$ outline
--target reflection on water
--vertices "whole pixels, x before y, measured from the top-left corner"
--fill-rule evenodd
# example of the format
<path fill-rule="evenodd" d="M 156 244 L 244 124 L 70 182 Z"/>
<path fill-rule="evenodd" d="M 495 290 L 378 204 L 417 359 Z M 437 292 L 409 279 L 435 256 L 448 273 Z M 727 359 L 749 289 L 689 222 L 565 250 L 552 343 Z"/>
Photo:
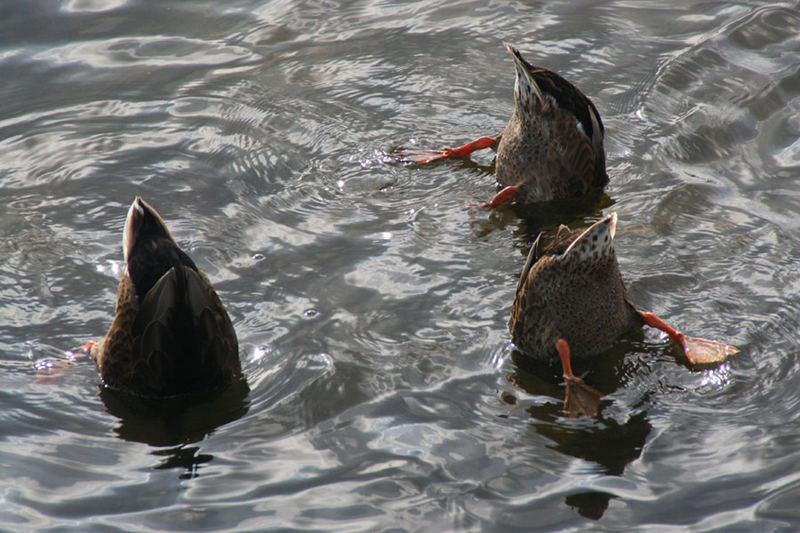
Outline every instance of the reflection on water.
<path fill-rule="evenodd" d="M 152 446 L 170 446 L 198 442 L 219 427 L 238 419 L 245 415 L 248 409 L 247 396 L 249 392 L 246 382 L 242 381 L 219 393 L 194 394 L 164 399 L 144 399 L 104 387 L 100 388 L 100 397 L 107 411 L 119 419 L 119 425 L 113 430 L 119 437 L 130 441 L 147 443 Z"/>
<path fill-rule="evenodd" d="M 59 3 L 5 2 L 0 19 L 0 423 L 1 529 L 12 531 L 221 530 L 381 531 L 686 530 L 794 531 L 800 518 L 792 503 L 800 494 L 798 314 L 800 230 L 800 74 L 797 67 L 799 9 L 792 3 L 688 2 L 665 9 L 661 2 L 448 3 L 434 0 L 413 3 L 248 0 L 221 4 L 77 0 Z M 35 383 L 34 362 L 102 335 L 111 319 L 124 210 L 136 195 L 154 199 L 181 244 L 213 281 L 236 327 L 249 392 L 235 389 L 213 399 L 146 407 L 98 388 L 97 371 L 88 359 L 76 361 L 54 384 Z M 562 224 L 580 228 L 613 209 L 619 213 L 617 255 L 633 302 L 692 335 L 729 341 L 742 351 L 716 369 L 690 369 L 678 349 L 653 331 L 635 332 L 616 343 L 602 361 L 574 369 L 607 396 L 596 420 L 563 416 L 560 368 L 521 362 L 510 347 L 507 321 L 517 279 L 532 239 Z M 501 43 L 514 42 L 530 60 L 563 73 L 593 99 L 604 119 L 610 184 L 603 193 L 580 202 L 486 211 L 463 208 L 496 193 L 491 154 L 420 168 L 387 162 L 396 147 L 454 145 L 503 128 L 512 110 L 513 65 Z"/>
<path fill-rule="evenodd" d="M 200 448 L 196 446 L 186 446 L 182 445 L 177 447 L 153 452 L 153 455 L 166 458 L 154 468 L 159 470 L 170 469 L 183 469 L 184 473 L 180 474 L 180 479 L 190 479 L 198 476 L 201 466 L 210 462 L 214 459 L 213 455 L 200 453 Z"/>
<path fill-rule="evenodd" d="M 563 401 L 564 389 L 553 385 L 560 379 L 560 366 L 536 360 L 515 351 L 511 355 L 515 365 L 514 372 L 507 377 L 510 383 L 531 395 L 557 398 L 559 401 L 527 405 L 526 410 L 535 421 L 536 431 L 550 440 L 552 448 L 570 456 L 592 462 L 600 466 L 604 475 L 621 476 L 629 463 L 639 458 L 643 447 L 652 428 L 644 411 L 634 412 L 622 423 L 602 412 L 595 418 L 583 417 L 565 420 Z M 590 365 L 594 371 L 587 382 L 602 381 L 602 391 L 607 394 L 624 385 L 619 376 L 624 374 L 618 370 L 623 363 L 621 359 L 615 360 L 613 351 L 602 358 L 593 360 Z M 605 511 L 613 495 L 603 492 L 590 491 L 571 494 L 565 497 L 566 504 L 577 509 L 580 514 L 588 518 L 599 519 Z M 590 363 L 577 360 L 575 370 Z M 607 397 L 603 403 L 611 401 Z"/>
<path fill-rule="evenodd" d="M 112 430 L 118 437 L 129 441 L 145 443 L 154 447 L 170 447 L 153 451 L 153 455 L 163 458 L 154 468 L 159 469 L 183 469 L 181 480 L 198 476 L 200 468 L 213 460 L 213 455 L 201 452 L 201 447 L 186 445 L 202 441 L 219 427 L 234 421 L 246 415 L 249 405 L 247 397 L 250 390 L 243 379 L 221 392 L 186 395 L 163 399 L 143 399 L 104 387 L 100 387 L 100 395 L 107 412 L 118 418 L 118 425 Z"/>

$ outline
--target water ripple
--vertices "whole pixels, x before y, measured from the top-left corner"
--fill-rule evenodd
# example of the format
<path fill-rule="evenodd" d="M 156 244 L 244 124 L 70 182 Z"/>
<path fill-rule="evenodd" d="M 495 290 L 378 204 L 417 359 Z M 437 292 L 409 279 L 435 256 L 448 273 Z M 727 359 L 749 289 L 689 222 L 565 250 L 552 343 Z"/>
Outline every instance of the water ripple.
<path fill-rule="evenodd" d="M 791 530 L 800 519 L 791 504 L 797 492 L 798 327 L 800 197 L 797 188 L 800 87 L 796 62 L 798 9 L 789 3 L 690 3 L 667 7 L 651 2 L 470 3 L 292 0 L 248 0 L 211 6 L 173 2 L 155 6 L 115 0 L 75 0 L 58 4 L 11 3 L 0 20 L 0 270 L 0 363 L 3 369 L 0 459 L 5 468 L 2 527 L 11 530 L 205 529 L 578 531 L 692 529 Z M 143 415 L 100 387 L 95 365 L 80 358 L 55 383 L 36 383 L 36 362 L 62 360 L 64 352 L 104 333 L 113 313 L 125 211 L 137 193 L 157 207 L 182 245 L 215 283 L 237 329 L 247 384 L 217 400 Z M 559 365 L 532 363 L 513 350 L 506 325 L 518 274 L 533 237 L 562 223 L 581 226 L 612 210 L 620 212 L 615 246 L 632 301 L 690 334 L 732 342 L 742 351 L 718 368 L 691 369 L 678 348 L 653 331 L 632 332 L 593 364 L 575 363 L 584 378 L 607 394 L 599 418 L 571 420 L 563 414 Z M 464 210 L 459 207 L 488 199 L 496 190 L 491 153 L 431 166 L 402 166 L 391 161 L 398 145 L 434 148 L 501 131 L 512 110 L 513 65 L 503 42 L 515 43 L 533 62 L 560 71 L 593 98 L 605 121 L 610 180 L 604 197 L 538 211 L 524 221 L 511 209 Z"/>

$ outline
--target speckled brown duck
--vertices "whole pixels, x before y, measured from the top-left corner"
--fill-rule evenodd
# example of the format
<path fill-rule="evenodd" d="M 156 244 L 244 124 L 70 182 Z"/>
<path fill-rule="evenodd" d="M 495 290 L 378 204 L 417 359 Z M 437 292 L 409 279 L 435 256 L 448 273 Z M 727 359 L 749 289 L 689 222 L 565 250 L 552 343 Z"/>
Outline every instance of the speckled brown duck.
<path fill-rule="evenodd" d="M 129 209 L 124 229 L 123 244 L 124 268 L 118 289 L 115 317 L 105 337 L 99 342 L 90 344 L 89 353 L 96 363 L 106 386 L 145 397 L 165 397 L 220 388 L 241 377 L 237 338 L 229 317 L 208 278 L 180 248 L 159 214 L 138 196 Z"/>
<path fill-rule="evenodd" d="M 571 371 L 571 356 L 584 357 L 597 355 L 607 350 L 617 338 L 629 331 L 647 325 L 664 331 L 683 348 L 690 364 L 718 362 L 737 351 L 734 347 L 712 341 L 685 336 L 666 324 L 654 314 L 640 311 L 631 303 L 622 279 L 613 245 L 617 216 L 613 213 L 584 230 L 572 231 L 561 225 L 549 246 L 541 248 L 541 234 L 532 246 L 518 284 L 509 323 L 512 339 L 519 350 L 536 358 L 560 357 L 567 386 L 567 404 L 572 390 L 575 401 L 589 403 L 590 407 L 567 405 L 570 412 L 594 414 L 601 394 L 582 383 Z"/>
<path fill-rule="evenodd" d="M 596 107 L 578 88 L 558 74 L 548 69 L 528 63 L 514 46 L 505 44 L 515 63 L 516 77 L 514 93 L 515 109 L 503 132 L 495 137 L 483 137 L 455 149 L 406 151 L 402 159 L 418 163 L 425 163 L 446 158 L 465 157 L 477 149 L 491 148 L 497 151 L 495 164 L 497 180 L 504 188 L 486 205 L 492 207 L 513 199 L 521 204 L 579 197 L 594 188 L 601 188 L 607 184 L 604 144 L 604 127 Z"/>

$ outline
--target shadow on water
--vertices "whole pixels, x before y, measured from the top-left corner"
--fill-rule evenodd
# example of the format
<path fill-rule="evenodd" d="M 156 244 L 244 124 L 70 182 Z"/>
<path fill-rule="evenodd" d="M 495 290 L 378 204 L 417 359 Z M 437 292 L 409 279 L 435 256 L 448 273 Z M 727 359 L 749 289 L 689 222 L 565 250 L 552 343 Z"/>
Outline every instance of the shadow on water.
<path fill-rule="evenodd" d="M 536 238 L 539 232 L 549 228 L 554 228 L 561 224 L 567 225 L 572 229 L 578 229 L 587 224 L 587 218 L 601 218 L 604 210 L 614 205 L 615 201 L 600 189 L 595 189 L 579 198 L 529 204 L 512 204 L 512 208 L 517 217 L 525 221 L 526 228 L 530 231 L 532 240 Z"/>
<path fill-rule="evenodd" d="M 540 232 L 544 232 L 546 239 L 550 237 L 562 223 L 574 230 L 586 227 L 609 212 L 603 212 L 616 202 L 601 190 L 594 190 L 577 199 L 526 204 L 511 203 L 496 207 L 483 216 L 476 216 L 473 232 L 474 237 L 483 237 L 496 230 L 501 230 L 509 226 L 517 226 L 515 233 L 525 241 L 524 255 L 527 255 L 528 247 L 536 238 Z M 476 212 L 485 208 L 475 208 Z"/>
<path fill-rule="evenodd" d="M 605 214 L 604 210 L 614 205 L 616 201 L 607 195 L 603 189 L 594 188 L 581 197 L 526 204 L 512 202 L 490 209 L 481 206 L 481 202 L 488 202 L 492 197 L 491 192 L 483 201 L 470 204 L 466 199 L 463 207 L 478 213 L 485 211 L 485 215 L 476 215 L 473 221 L 475 225 L 473 232 L 474 237 L 482 237 L 494 231 L 522 222 L 521 229 L 529 234 L 529 241 L 533 242 L 540 231 L 551 232 L 561 224 L 567 225 L 572 229 L 578 229 L 591 224 L 588 220 L 600 218 Z M 495 169 L 495 159 L 489 164 L 482 164 L 469 158 L 452 159 L 432 162 L 421 165 L 411 164 L 401 161 L 397 155 L 403 147 L 395 147 L 387 153 L 387 163 L 415 168 L 442 165 L 448 165 L 454 169 L 476 172 L 485 176 L 487 180 L 494 179 Z M 495 193 L 503 188 L 498 184 Z"/>
<path fill-rule="evenodd" d="M 593 419 L 580 418 L 573 423 L 562 423 L 564 414 L 562 401 L 564 397 L 560 363 L 536 360 L 514 350 L 511 357 L 516 369 L 507 377 L 511 384 L 533 395 L 554 397 L 560 401 L 528 406 L 526 410 L 537 422 L 535 431 L 553 441 L 553 449 L 570 456 L 600 465 L 605 475 L 621 476 L 628 464 L 639 458 L 647 437 L 652 429 L 645 412 L 639 412 L 631 416 L 623 423 L 603 415 L 602 407 L 608 406 L 608 400 L 604 400 L 599 415 Z M 624 358 L 624 342 L 605 354 L 602 360 L 593 359 L 592 372 L 586 380 L 606 394 L 610 394 L 623 385 L 622 381 Z M 565 496 L 565 503 L 583 516 L 592 519 L 602 518 L 613 494 L 597 491 L 584 491 Z M 587 370 L 587 363 L 578 359 L 573 365 L 578 376 Z"/>
<path fill-rule="evenodd" d="M 181 446 L 153 452 L 153 455 L 166 457 L 161 463 L 153 468 L 157 470 L 184 469 L 183 473 L 179 475 L 179 479 L 190 479 L 198 476 L 201 465 L 212 462 L 214 455 L 199 453 L 201 449 L 197 446 Z"/>
<path fill-rule="evenodd" d="M 200 441 L 220 427 L 244 416 L 249 410 L 249 387 L 243 378 L 223 391 L 200 393 L 171 398 L 159 399 L 142 398 L 103 387 L 99 394 L 108 412 L 119 419 L 119 424 L 114 430 L 117 436 L 125 440 L 144 443 L 154 447 L 170 447 L 153 452 L 154 456 L 164 457 L 163 461 L 153 468 L 158 469 L 182 468 L 186 472 L 180 477 L 196 477 L 200 466 L 214 460 L 212 455 L 200 453 L 200 447 L 187 445 Z"/>

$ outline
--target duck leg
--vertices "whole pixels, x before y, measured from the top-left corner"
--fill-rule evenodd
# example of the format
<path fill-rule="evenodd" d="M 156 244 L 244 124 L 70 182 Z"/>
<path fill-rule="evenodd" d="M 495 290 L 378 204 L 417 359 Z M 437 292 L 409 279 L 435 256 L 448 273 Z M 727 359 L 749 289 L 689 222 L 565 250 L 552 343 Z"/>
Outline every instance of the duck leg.
<path fill-rule="evenodd" d="M 496 150 L 502 136 L 502 134 L 495 137 L 484 136 L 459 147 L 455 148 L 451 148 L 447 147 L 442 150 L 415 150 L 405 149 L 400 152 L 400 161 L 420 164 L 424 164 L 444 159 L 468 157 L 473 152 L 482 149 L 490 148 Z M 517 187 L 512 185 L 504 188 L 500 191 L 488 202 L 471 205 L 470 207 L 477 207 L 494 208 L 504 203 L 509 202 L 514 198 Z"/>
<path fill-rule="evenodd" d="M 508 186 L 499 191 L 489 202 L 479 202 L 463 206 L 467 209 L 478 208 L 492 209 L 504 203 L 512 201 L 516 193 L 517 187 L 512 185 L 513 186 Z"/>
<path fill-rule="evenodd" d="M 444 159 L 468 157 L 473 151 L 489 148 L 496 148 L 501 136 L 491 137 L 486 136 L 482 137 L 456 148 L 451 148 L 447 147 L 442 150 L 402 150 L 400 156 L 400 161 L 420 164 L 424 164 Z"/>
<path fill-rule="evenodd" d="M 724 361 L 727 356 L 737 353 L 739 350 L 733 346 L 706 339 L 687 336 L 671 327 L 656 315 L 648 312 L 644 312 L 640 314 L 646 325 L 660 330 L 664 332 L 675 342 L 681 346 L 688 360 L 691 365 L 716 363 Z"/>
<path fill-rule="evenodd" d="M 95 341 L 89 341 L 83 347 L 75 351 L 67 352 L 67 358 L 54 361 L 49 361 L 43 364 L 37 366 L 37 372 L 34 384 L 42 383 L 51 384 L 60 379 L 70 366 L 74 362 L 82 356 L 90 353 L 91 348 Z"/>
<path fill-rule="evenodd" d="M 575 417 L 580 415 L 591 416 L 596 416 L 599 410 L 600 404 L 604 395 L 599 391 L 585 384 L 581 378 L 575 376 L 571 368 L 571 355 L 569 345 L 565 339 L 559 338 L 556 343 L 556 347 L 562 364 L 563 376 L 565 380 L 565 389 L 564 410 L 568 413 L 570 417 Z"/>
<path fill-rule="evenodd" d="M 504 203 L 509 202 L 514 198 L 517 188 L 516 186 L 511 185 L 504 188 L 497 193 L 489 202 L 485 202 L 482 206 L 489 208 L 494 208 Z"/>

